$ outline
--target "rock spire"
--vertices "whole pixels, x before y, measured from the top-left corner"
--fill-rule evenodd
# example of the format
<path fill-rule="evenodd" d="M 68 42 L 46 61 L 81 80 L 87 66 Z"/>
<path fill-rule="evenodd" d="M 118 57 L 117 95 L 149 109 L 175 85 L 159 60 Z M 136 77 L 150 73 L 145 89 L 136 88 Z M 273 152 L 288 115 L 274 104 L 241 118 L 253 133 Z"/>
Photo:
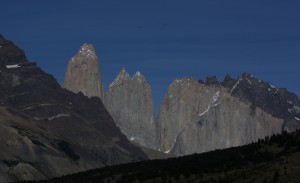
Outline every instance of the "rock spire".
<path fill-rule="evenodd" d="M 80 48 L 76 55 L 69 61 L 66 72 L 65 79 L 63 87 L 71 91 L 76 93 L 81 92 L 85 95 L 89 97 L 97 96 L 103 100 L 103 84 L 102 84 L 99 60 L 96 55 L 95 49 L 94 49 L 93 45 L 89 44 L 83 44 Z"/>
<path fill-rule="evenodd" d="M 127 137 L 128 139 L 141 145 L 146 147 L 155 148 L 155 135 L 154 114 L 154 110 L 151 89 L 149 85 L 146 81 L 144 76 L 138 71 L 131 78 L 124 68 L 123 68 L 118 75 L 114 81 L 110 84 L 109 89 L 106 95 L 105 99 L 105 103 L 106 107 L 112 116 L 117 125 L 120 129 Z"/>

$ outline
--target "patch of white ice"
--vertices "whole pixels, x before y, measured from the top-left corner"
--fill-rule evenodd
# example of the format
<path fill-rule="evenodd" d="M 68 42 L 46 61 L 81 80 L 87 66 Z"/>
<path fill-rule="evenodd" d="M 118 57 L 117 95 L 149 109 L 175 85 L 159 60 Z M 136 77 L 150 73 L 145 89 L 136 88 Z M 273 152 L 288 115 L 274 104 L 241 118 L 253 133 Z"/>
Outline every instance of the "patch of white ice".
<path fill-rule="evenodd" d="M 235 84 L 232 89 L 231 88 L 230 95 L 232 94 L 232 93 L 236 88 L 242 79 L 241 77 Z"/>
<path fill-rule="evenodd" d="M 177 139 L 175 139 L 175 141 L 171 148 L 169 150 L 165 151 L 164 152 L 164 153 L 169 154 L 172 149 L 174 148 L 177 141 Z"/>
<path fill-rule="evenodd" d="M 13 65 L 6 65 L 6 68 L 9 69 L 13 69 L 21 67 L 22 66 L 20 66 L 17 64 Z"/>
<path fill-rule="evenodd" d="M 30 110 L 36 107 L 42 107 L 47 106 L 51 106 L 52 104 L 45 103 L 43 104 L 39 104 L 34 106 L 30 106 L 23 109 L 24 110 Z"/>
<path fill-rule="evenodd" d="M 252 82 L 247 78 L 246 77 L 247 82 L 251 85 L 252 85 Z"/>
<path fill-rule="evenodd" d="M 50 121 L 57 118 L 65 117 L 69 117 L 71 115 L 69 114 L 62 113 L 60 114 L 55 115 L 57 116 L 48 117 L 48 121 L 49 119 Z"/>
<path fill-rule="evenodd" d="M 202 116 L 209 111 L 211 107 L 214 107 L 218 105 L 218 103 L 216 103 L 218 100 L 220 95 L 220 91 L 219 91 L 215 93 L 212 98 L 210 102 L 202 113 L 198 114 L 198 116 Z"/>

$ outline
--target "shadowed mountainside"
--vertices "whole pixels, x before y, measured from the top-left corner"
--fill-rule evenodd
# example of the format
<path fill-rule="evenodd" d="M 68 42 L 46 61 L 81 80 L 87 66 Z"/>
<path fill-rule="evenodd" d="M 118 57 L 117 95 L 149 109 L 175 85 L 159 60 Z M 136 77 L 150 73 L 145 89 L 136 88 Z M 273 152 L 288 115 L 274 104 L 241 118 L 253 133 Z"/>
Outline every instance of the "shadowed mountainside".
<path fill-rule="evenodd" d="M 181 182 L 186 183 L 191 182 L 200 183 L 204 182 L 208 183 L 223 182 L 233 183 L 238 182 L 298 182 L 300 175 L 300 130 L 290 134 L 285 132 L 280 135 L 273 135 L 257 142 L 248 145 L 221 150 L 217 150 L 201 154 L 197 154 L 163 160 L 154 160 L 115 166 L 103 168 L 66 176 L 45 181 L 39 181 L 42 183 L 57 183 L 64 182 L 91 183 L 95 182 L 100 183 L 113 182 L 155 182 L 159 183 L 166 182 Z"/>
<path fill-rule="evenodd" d="M 1 174 L 6 174 L 9 181 L 26 179 L 26 166 L 21 166 L 17 163 L 4 163 L 8 161 L 13 162 L 25 162 L 36 169 L 30 173 L 35 174 L 36 170 L 46 178 L 75 172 L 79 170 L 95 168 L 107 165 L 111 165 L 147 159 L 147 156 L 137 147 L 129 142 L 116 125 L 98 97 L 87 98 L 82 93 L 76 94 L 60 87 L 54 77 L 44 72 L 34 63 L 28 61 L 23 51 L 0 35 L 0 106 L 10 109 L 20 117 L 26 124 L 31 123 L 36 131 L 32 132 L 26 126 L 18 125 L 14 127 L 7 127 L 7 122 L 10 118 L 0 117 L 1 128 L 10 128 L 13 133 L 8 133 L 2 140 L 3 145 L 11 143 L 18 144 L 20 139 L 28 139 L 22 148 L 18 146 L 9 146 L 10 155 L 5 153 L 1 156 L 0 165 L 5 168 L 0 169 Z M 68 159 L 79 167 L 74 169 L 65 167 L 64 162 L 52 159 L 48 159 L 49 164 L 39 157 L 39 152 L 42 151 L 46 157 L 50 147 L 55 148 L 58 153 L 61 148 L 65 153 L 60 153 L 63 158 Z M 54 143 L 54 145 L 47 141 L 47 138 L 39 138 L 40 134 L 39 129 L 55 136 L 61 143 Z M 36 156 L 32 156 L 28 160 L 27 156 L 20 156 L 27 153 L 30 148 Z M 14 174 L 7 170 L 15 169 L 20 168 L 19 174 Z M 61 170 L 55 173 L 48 171 L 49 168 Z M 33 140 L 37 135 L 38 141 L 30 140 L 32 135 Z M 80 161 L 85 159 L 84 155 L 88 157 L 89 161 Z M 19 134 L 17 129 L 23 129 Z M 42 177 L 32 177 L 39 179 Z"/>

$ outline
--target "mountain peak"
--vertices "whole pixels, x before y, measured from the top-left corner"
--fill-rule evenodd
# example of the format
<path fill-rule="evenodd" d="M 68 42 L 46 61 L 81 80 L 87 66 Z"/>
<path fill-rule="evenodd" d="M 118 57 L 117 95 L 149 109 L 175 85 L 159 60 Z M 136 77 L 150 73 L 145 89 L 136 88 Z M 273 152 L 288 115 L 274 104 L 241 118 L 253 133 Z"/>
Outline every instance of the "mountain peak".
<path fill-rule="evenodd" d="M 10 41 L 6 39 L 1 35 L 0 36 L 0 68 L 6 68 L 6 65 L 14 65 L 28 62 L 25 54 L 22 49 L 19 48 Z"/>
<path fill-rule="evenodd" d="M 87 57 L 91 57 L 97 59 L 97 56 L 96 55 L 94 46 L 92 44 L 84 43 L 80 48 L 76 56 L 76 57 L 80 56 Z"/>
<path fill-rule="evenodd" d="M 98 97 L 103 98 L 103 92 L 101 76 L 100 68 L 100 64 L 95 52 L 93 45 L 86 43 L 82 45 L 77 53 L 70 61 L 67 68 L 66 75 L 64 83 L 64 88 L 65 88 L 76 93 L 81 92 L 85 95 L 89 97 L 97 96 Z"/>
<path fill-rule="evenodd" d="M 105 105 L 117 125 L 126 136 L 132 141 L 145 147 L 155 148 L 155 136 L 154 113 L 153 102 L 151 90 L 150 86 L 145 79 L 145 77 L 138 71 L 131 77 L 126 71 L 123 67 L 120 72 L 114 81 L 110 85 L 105 98 Z M 146 129 L 148 129 L 142 133 L 139 133 Z"/>
<path fill-rule="evenodd" d="M 134 76 L 134 77 L 138 77 L 142 76 L 141 72 L 139 71 L 137 71 Z"/>
<path fill-rule="evenodd" d="M 122 79 L 125 78 L 129 78 L 130 77 L 128 73 L 125 68 L 122 68 L 117 77 L 118 78 Z"/>
<path fill-rule="evenodd" d="M 130 77 L 128 73 L 125 68 L 122 68 L 121 70 L 114 81 L 111 83 L 109 87 L 110 87 L 110 88 L 115 86 L 121 83 L 125 80 L 130 79 Z"/>
<path fill-rule="evenodd" d="M 139 71 L 138 71 L 134 74 L 133 79 L 138 79 L 140 81 L 145 81 L 145 78 L 143 74 Z"/>

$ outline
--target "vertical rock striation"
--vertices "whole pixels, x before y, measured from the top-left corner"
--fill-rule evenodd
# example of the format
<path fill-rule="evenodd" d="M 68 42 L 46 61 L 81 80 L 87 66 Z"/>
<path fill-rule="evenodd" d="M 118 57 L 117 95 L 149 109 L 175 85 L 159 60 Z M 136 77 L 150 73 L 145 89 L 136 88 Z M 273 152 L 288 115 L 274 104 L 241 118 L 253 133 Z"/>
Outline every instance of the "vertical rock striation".
<path fill-rule="evenodd" d="M 81 92 L 85 95 L 89 97 L 97 96 L 103 100 L 103 87 L 102 83 L 100 70 L 99 61 L 96 55 L 94 47 L 90 44 L 83 44 L 75 56 L 69 61 L 66 72 L 65 79 L 63 87 L 71 91 L 76 93 Z"/>
<path fill-rule="evenodd" d="M 146 147 L 155 148 L 155 136 L 154 115 L 153 102 L 152 98 L 151 89 L 149 85 L 142 74 L 138 72 L 131 78 L 124 68 L 120 72 L 117 77 L 110 85 L 107 93 L 105 99 L 105 103 L 106 107 L 113 118 L 117 125 L 126 136 L 130 140 L 139 144 Z"/>
<path fill-rule="evenodd" d="M 236 80 L 227 75 L 223 83 L 219 83 L 214 77 L 208 78 L 204 81 L 198 81 L 188 78 L 176 80 L 170 85 L 160 109 L 159 115 L 156 121 L 157 142 L 159 149 L 163 152 L 175 155 L 183 155 L 203 152 L 247 144 L 273 134 L 279 133 L 283 130 L 292 131 L 297 127 L 299 118 L 299 101 L 297 97 L 283 89 L 278 89 L 273 86 L 261 81 L 259 81 L 252 76 L 244 73 L 241 77 Z"/>
<path fill-rule="evenodd" d="M 81 92 L 87 96 L 96 96 L 100 97 L 119 128 L 128 139 L 140 145 L 174 155 L 183 155 L 202 152 L 247 144 L 275 133 L 279 133 L 283 130 L 290 131 L 300 128 L 300 102 L 297 96 L 282 88 L 278 89 L 268 83 L 258 80 L 251 75 L 245 73 L 235 80 L 227 75 L 221 84 L 214 76 L 199 81 L 189 78 L 177 79 L 170 85 L 160 108 L 159 114 L 155 122 L 152 96 L 150 87 L 142 74 L 138 72 L 131 78 L 124 68 L 120 72 L 109 88 L 104 98 L 98 60 L 92 45 L 84 44 L 76 55 L 71 60 L 68 65 L 64 87 L 74 92 Z M 15 81 L 15 86 L 19 83 Z"/>

